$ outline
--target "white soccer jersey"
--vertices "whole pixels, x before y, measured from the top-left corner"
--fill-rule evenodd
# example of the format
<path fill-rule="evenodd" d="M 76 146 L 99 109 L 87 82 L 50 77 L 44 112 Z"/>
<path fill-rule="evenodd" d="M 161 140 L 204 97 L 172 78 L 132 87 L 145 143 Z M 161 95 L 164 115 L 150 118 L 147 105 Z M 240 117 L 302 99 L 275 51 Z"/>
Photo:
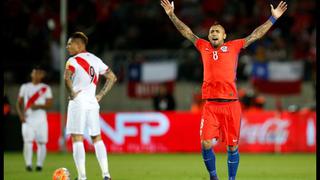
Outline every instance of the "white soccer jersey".
<path fill-rule="evenodd" d="M 20 88 L 19 93 L 19 97 L 23 98 L 25 110 L 26 119 L 28 122 L 28 119 L 32 118 L 36 118 L 45 119 L 46 117 L 46 111 L 42 109 L 32 110 L 30 107 L 33 105 L 43 105 L 46 103 L 46 99 L 52 98 L 52 92 L 50 87 L 46 84 L 42 83 L 36 84 L 36 85 L 31 82 L 23 84 Z"/>
<path fill-rule="evenodd" d="M 76 55 L 68 59 L 66 65 L 66 69 L 73 71 L 72 80 L 73 91 L 76 92 L 81 91 L 73 101 L 78 105 L 85 109 L 100 108 L 95 96 L 96 94 L 96 86 L 98 82 L 99 75 L 103 74 L 107 71 L 108 67 L 102 60 L 93 54 L 88 52 L 84 52 Z"/>

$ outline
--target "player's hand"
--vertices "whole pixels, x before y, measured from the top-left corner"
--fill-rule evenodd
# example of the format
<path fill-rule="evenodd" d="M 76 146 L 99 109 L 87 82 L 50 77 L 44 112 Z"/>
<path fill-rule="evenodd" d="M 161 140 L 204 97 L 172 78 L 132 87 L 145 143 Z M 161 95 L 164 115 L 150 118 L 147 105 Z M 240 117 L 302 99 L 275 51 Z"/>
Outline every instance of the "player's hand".
<path fill-rule="evenodd" d="M 278 4 L 278 5 L 276 9 L 275 10 L 272 4 L 269 5 L 271 6 L 271 10 L 272 16 L 276 18 L 277 19 L 287 10 L 287 6 L 286 2 L 282 1 Z"/>
<path fill-rule="evenodd" d="M 164 9 L 167 15 L 169 15 L 173 13 L 174 11 L 174 7 L 173 0 L 171 4 L 169 1 L 170 0 L 161 0 L 161 5 Z"/>
<path fill-rule="evenodd" d="M 96 98 L 99 103 L 102 98 L 102 95 L 98 94 L 97 93 Z"/>
<path fill-rule="evenodd" d="M 82 91 L 80 90 L 76 92 L 71 92 L 70 97 L 69 95 L 69 100 L 71 100 L 75 99 L 77 95 Z"/>
<path fill-rule="evenodd" d="M 30 107 L 32 110 L 36 110 L 41 108 L 37 105 L 33 105 Z"/>
<path fill-rule="evenodd" d="M 25 123 L 26 122 L 25 117 L 25 115 L 19 115 L 19 118 L 21 123 Z"/>

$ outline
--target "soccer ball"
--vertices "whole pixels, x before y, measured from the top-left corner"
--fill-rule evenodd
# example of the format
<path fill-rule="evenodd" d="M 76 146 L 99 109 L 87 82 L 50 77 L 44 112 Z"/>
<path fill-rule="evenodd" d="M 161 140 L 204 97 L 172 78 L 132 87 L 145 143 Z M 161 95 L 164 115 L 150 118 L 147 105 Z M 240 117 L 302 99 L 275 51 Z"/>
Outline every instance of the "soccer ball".
<path fill-rule="evenodd" d="M 70 173 L 67 168 L 59 168 L 55 170 L 53 174 L 52 180 L 70 180 Z"/>

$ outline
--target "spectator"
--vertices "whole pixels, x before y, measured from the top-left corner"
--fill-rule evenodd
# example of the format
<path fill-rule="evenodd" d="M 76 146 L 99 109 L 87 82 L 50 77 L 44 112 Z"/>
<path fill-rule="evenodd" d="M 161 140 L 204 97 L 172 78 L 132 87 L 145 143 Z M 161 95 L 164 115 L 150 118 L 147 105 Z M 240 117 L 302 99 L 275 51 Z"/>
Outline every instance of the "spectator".
<path fill-rule="evenodd" d="M 202 112 L 203 104 L 204 106 L 204 101 L 203 101 L 201 96 L 201 92 L 196 92 L 198 93 L 193 94 L 193 97 L 191 107 L 191 112 L 194 113 L 200 113 Z"/>
<path fill-rule="evenodd" d="M 4 94 L 3 110 L 4 117 L 6 118 L 10 115 L 11 109 L 10 104 L 8 98 L 6 94 Z"/>
<path fill-rule="evenodd" d="M 176 105 L 175 100 L 172 94 L 168 92 L 165 85 L 163 84 L 159 87 L 159 91 L 157 95 L 153 97 L 153 104 L 154 110 L 159 111 L 171 111 L 176 109 Z"/>
<path fill-rule="evenodd" d="M 166 22 L 160 10 L 158 1 L 137 0 L 133 1 L 103 0 L 86 0 L 82 1 L 70 0 L 68 4 L 68 27 L 69 31 L 80 30 L 87 31 L 91 38 L 91 48 L 100 55 L 110 50 L 124 49 L 129 50 L 156 49 L 178 49 L 182 47 L 181 41 L 182 37 L 176 38 L 178 34 L 172 25 Z M 5 47 L 3 59 L 11 59 L 4 66 L 4 72 L 13 73 L 14 83 L 21 83 L 25 81 L 28 73 L 27 69 L 31 68 L 31 64 L 39 64 L 48 59 L 54 63 L 51 71 L 56 71 L 60 68 L 57 59 L 57 46 L 54 41 L 58 42 L 61 30 L 59 14 L 59 1 L 28 1 L 8 0 L 5 4 L 3 25 L 4 29 L 3 33 Z M 222 0 L 218 1 L 204 0 L 183 0 L 177 7 L 177 13 L 189 24 L 193 27 L 200 36 L 206 36 L 206 31 L 213 21 L 217 20 L 226 25 L 226 29 L 236 29 L 234 36 L 226 37 L 232 39 L 244 35 L 251 29 L 261 22 L 266 20 L 269 9 L 268 2 L 260 0 L 256 1 L 251 0 L 245 1 L 232 0 L 228 1 Z M 274 33 L 267 34 L 267 38 L 258 43 L 263 45 L 257 49 L 257 58 L 262 61 L 266 52 L 266 60 L 291 58 L 304 60 L 308 58 L 311 49 L 308 39 L 315 39 L 310 30 L 315 29 L 316 18 L 312 15 L 316 10 L 316 0 L 307 0 L 305 1 L 293 1 L 289 13 L 281 19 L 282 23 L 277 23 L 274 30 L 281 39 L 275 40 L 276 44 L 261 43 L 273 37 Z M 252 53 L 246 55 L 254 56 L 257 44 L 252 44 L 247 51 Z M 29 59 L 31 63 L 20 63 L 25 59 Z M 239 76 L 239 80 L 246 80 L 245 77 Z M 187 78 L 196 82 L 198 78 Z M 183 61 L 181 67 L 189 62 Z M 188 44 L 185 48 L 189 48 L 192 44 Z M 223 19 L 216 19 L 222 15 Z M 54 72 L 47 72 L 55 76 Z M 53 78 L 56 82 L 60 78 Z M 195 73 L 189 76 L 197 76 Z M 52 51 L 56 55 L 51 55 Z M 155 26 L 159 28 L 150 28 Z M 17 51 L 22 53 L 15 53 Z"/>

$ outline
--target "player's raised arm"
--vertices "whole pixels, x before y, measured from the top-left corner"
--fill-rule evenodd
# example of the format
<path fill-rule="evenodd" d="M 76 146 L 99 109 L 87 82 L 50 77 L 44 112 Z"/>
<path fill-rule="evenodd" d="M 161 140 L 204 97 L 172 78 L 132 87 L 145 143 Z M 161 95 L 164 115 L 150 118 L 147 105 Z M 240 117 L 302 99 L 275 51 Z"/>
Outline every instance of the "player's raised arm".
<path fill-rule="evenodd" d="M 176 15 L 174 13 L 174 9 L 173 0 L 171 5 L 168 0 L 161 0 L 161 5 L 164 9 L 166 13 L 175 26 L 183 36 L 189 40 L 193 43 L 194 43 L 196 39 L 198 39 L 199 38 L 195 35 L 193 33 L 189 27 L 185 25 L 182 21 L 178 19 Z"/>
<path fill-rule="evenodd" d="M 281 1 L 278 5 L 276 9 L 275 10 L 272 4 L 270 4 L 271 8 L 271 12 L 272 16 L 263 24 L 254 30 L 250 35 L 245 38 L 246 41 L 244 47 L 245 48 L 251 44 L 255 41 L 259 39 L 265 35 L 268 30 L 269 30 L 279 17 L 281 17 L 283 13 L 287 10 L 287 6 L 286 2 Z"/>
<path fill-rule="evenodd" d="M 113 85 L 116 81 L 117 79 L 115 75 L 111 69 L 109 68 L 103 75 L 106 79 L 105 83 L 103 87 L 100 91 L 96 96 L 98 103 L 102 98 L 102 97 L 106 95 L 109 92 Z"/>

